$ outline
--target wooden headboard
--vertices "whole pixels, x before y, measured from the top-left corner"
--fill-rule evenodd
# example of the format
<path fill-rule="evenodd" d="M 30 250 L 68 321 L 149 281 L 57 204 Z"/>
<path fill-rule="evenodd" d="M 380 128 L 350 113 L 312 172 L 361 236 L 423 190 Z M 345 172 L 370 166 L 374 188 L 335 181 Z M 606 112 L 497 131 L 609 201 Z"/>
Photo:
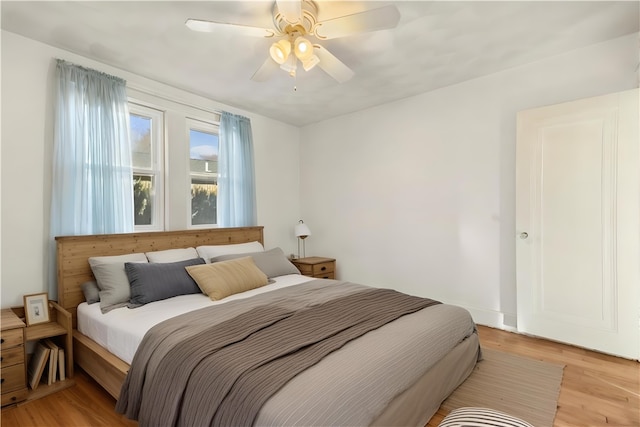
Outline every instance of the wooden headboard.
<path fill-rule="evenodd" d="M 254 241 L 264 244 L 262 226 L 253 227 L 225 228 L 217 228 L 198 230 L 155 232 L 77 236 L 56 236 L 57 255 L 58 304 L 71 313 L 73 321 L 73 328 L 77 328 L 76 317 L 77 306 L 85 300 L 80 286 L 86 281 L 95 280 L 87 259 L 96 256 L 108 256 L 180 248 L 195 247 L 203 245 L 218 245 L 244 243 Z"/>

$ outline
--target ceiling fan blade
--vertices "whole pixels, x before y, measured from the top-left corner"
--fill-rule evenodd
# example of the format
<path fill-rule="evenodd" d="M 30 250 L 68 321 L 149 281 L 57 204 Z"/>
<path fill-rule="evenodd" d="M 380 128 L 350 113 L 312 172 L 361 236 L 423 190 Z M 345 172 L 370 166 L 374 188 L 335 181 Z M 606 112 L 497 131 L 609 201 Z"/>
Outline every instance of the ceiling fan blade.
<path fill-rule="evenodd" d="M 315 29 L 315 36 L 322 40 L 338 38 L 366 32 L 382 30 L 396 27 L 400 18 L 400 13 L 395 5 L 389 5 L 383 7 L 324 21 L 318 23 Z"/>
<path fill-rule="evenodd" d="M 276 0 L 277 7 L 279 12 L 283 15 L 286 21 L 291 24 L 294 24 L 302 20 L 302 0 Z"/>
<path fill-rule="evenodd" d="M 237 24 L 211 21 L 194 19 L 187 19 L 185 25 L 190 29 L 195 31 L 204 32 L 227 31 L 225 32 L 240 35 L 260 37 L 264 37 L 266 38 L 273 37 L 275 34 L 274 30 Z"/>
<path fill-rule="evenodd" d="M 280 69 L 277 63 L 270 58 L 272 57 L 267 57 L 266 61 L 260 67 L 254 74 L 251 78 L 252 81 L 258 82 L 262 82 L 270 80 L 275 73 Z"/>
<path fill-rule="evenodd" d="M 354 76 L 354 72 L 341 61 L 322 46 L 318 45 L 314 45 L 314 53 L 318 56 L 319 60 L 318 66 L 337 81 L 341 83 L 348 81 Z"/>

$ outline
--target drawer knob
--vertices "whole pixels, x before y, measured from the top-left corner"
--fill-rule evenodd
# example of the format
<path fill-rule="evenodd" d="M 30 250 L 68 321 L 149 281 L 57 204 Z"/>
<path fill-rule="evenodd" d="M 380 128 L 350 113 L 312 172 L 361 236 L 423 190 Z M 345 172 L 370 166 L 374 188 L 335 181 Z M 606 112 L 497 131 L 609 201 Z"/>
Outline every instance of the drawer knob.
<path fill-rule="evenodd" d="M 4 357 L 2 356 L 0 356 L 0 361 L 1 363 L 4 359 Z"/>
<path fill-rule="evenodd" d="M 3 378 L 0 379 L 0 384 L 4 383 L 5 379 Z"/>
<path fill-rule="evenodd" d="M 325 271 L 326 270 L 326 266 L 322 266 L 324 267 L 321 267 L 321 271 Z"/>
<path fill-rule="evenodd" d="M 3 339 L 4 338 L 0 339 L 0 344 L 4 343 L 6 341 Z"/>

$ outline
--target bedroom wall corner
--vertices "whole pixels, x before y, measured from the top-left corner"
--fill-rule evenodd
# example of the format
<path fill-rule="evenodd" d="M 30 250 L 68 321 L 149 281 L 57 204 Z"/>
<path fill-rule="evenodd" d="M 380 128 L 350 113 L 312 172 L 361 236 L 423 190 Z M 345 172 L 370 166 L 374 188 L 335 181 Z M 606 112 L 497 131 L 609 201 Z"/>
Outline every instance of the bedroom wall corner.
<path fill-rule="evenodd" d="M 265 226 L 264 233 L 265 247 L 269 249 L 277 246 L 282 248 L 285 254 L 290 254 L 295 251 L 297 242 L 294 233 L 294 227 L 300 216 L 300 168 L 299 153 L 300 128 L 289 125 L 259 116 L 251 116 L 254 139 L 256 182 L 258 213 L 258 224 Z"/>
<path fill-rule="evenodd" d="M 638 37 L 636 33 L 465 82 L 303 127 L 301 142 L 301 200 L 303 217 L 314 233 L 307 241 L 307 254 L 336 257 L 338 279 L 384 287 L 392 287 L 401 291 L 457 304 L 469 309 L 478 323 L 505 329 L 515 328 L 516 304 L 515 227 L 515 161 L 516 113 L 525 109 L 630 89 L 637 86 Z"/>

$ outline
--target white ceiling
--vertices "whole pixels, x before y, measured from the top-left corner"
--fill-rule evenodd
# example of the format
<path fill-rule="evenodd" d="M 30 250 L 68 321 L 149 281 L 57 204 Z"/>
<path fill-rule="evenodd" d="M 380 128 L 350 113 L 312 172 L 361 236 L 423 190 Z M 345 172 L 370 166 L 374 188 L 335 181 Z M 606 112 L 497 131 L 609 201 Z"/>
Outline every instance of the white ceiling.
<path fill-rule="evenodd" d="M 567 51 L 639 31 L 639 2 L 513 1 L 488 2 L 484 1 L 317 1 L 319 21 L 394 3 L 402 14 L 397 28 L 328 41 L 320 43 L 356 72 L 349 82 L 339 84 L 317 67 L 308 72 L 300 70 L 296 82 L 282 70 L 267 83 L 252 82 L 250 78 L 266 59 L 272 39 L 193 32 L 184 26 L 185 19 L 193 18 L 272 28 L 272 1 L 139 1 L 81 2 L 51 1 L 35 2 L 2 0 L 1 5 L 2 29 L 13 32 L 220 102 L 299 126 L 403 98 L 531 62 Z"/>

